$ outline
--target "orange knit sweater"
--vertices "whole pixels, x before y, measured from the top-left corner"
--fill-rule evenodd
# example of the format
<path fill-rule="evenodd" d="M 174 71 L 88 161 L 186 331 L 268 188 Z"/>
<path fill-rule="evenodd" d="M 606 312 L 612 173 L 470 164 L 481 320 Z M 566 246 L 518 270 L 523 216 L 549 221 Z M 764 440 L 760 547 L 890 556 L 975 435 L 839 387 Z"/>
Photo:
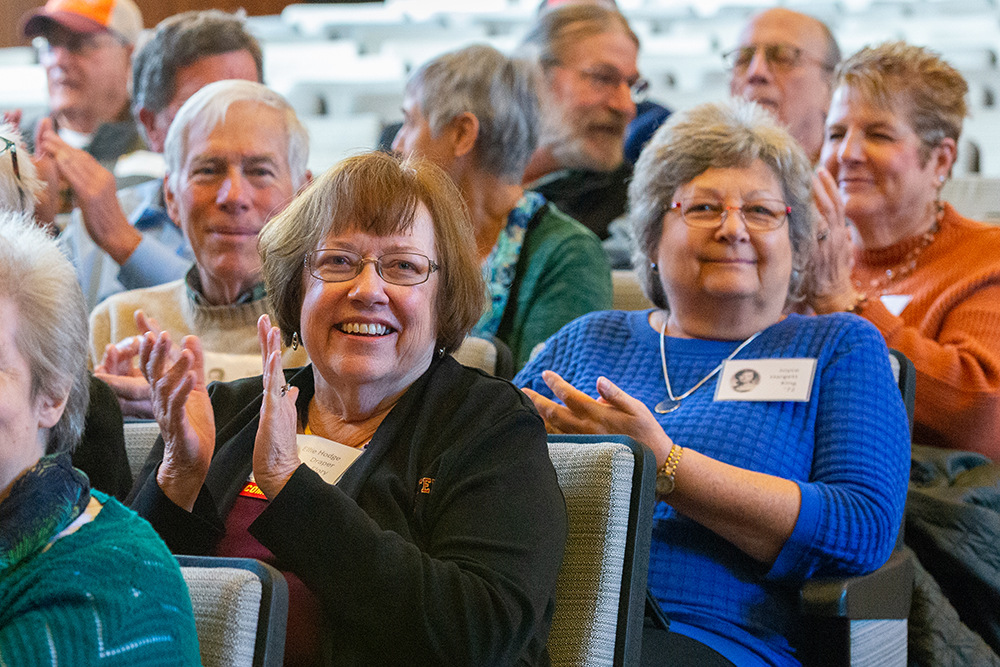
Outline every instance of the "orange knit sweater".
<path fill-rule="evenodd" d="M 882 332 L 889 347 L 902 351 L 914 364 L 917 371 L 914 442 L 949 448 L 980 452 L 1000 462 L 1000 230 L 962 217 L 948 204 L 934 241 L 919 254 L 915 271 L 886 287 L 885 294 L 908 295 L 913 298 L 897 318 L 880 301 L 877 293 L 871 294 L 861 313 Z M 920 239 L 911 239 L 887 248 L 857 252 L 854 276 L 864 290 L 888 269 L 899 267 Z"/>

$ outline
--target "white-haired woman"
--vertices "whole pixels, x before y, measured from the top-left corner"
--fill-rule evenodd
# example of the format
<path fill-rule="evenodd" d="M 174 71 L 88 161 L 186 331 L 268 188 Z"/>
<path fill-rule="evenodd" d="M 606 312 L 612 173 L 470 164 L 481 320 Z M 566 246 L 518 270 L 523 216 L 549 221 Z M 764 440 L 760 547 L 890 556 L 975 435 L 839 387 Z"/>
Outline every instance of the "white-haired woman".
<path fill-rule="evenodd" d="M 891 552 L 902 517 L 909 467 L 909 436 L 906 413 L 891 373 L 885 344 L 876 329 L 853 315 L 809 317 L 784 314 L 797 297 L 815 234 L 810 212 L 810 163 L 791 136 L 755 105 L 703 105 L 672 117 L 642 152 L 630 190 L 630 222 L 637 245 L 634 262 L 655 309 L 628 313 L 611 311 L 586 316 L 565 327 L 514 380 L 531 395 L 551 432 L 627 433 L 653 448 L 659 468 L 649 577 L 650 588 L 671 622 L 666 637 L 650 632 L 642 653 L 655 664 L 661 638 L 675 665 L 797 665 L 789 641 L 797 616 L 796 586 L 811 576 L 857 574 L 878 568 Z"/>
<path fill-rule="evenodd" d="M 73 269 L 53 240 L 26 216 L 0 212 L 0 458 L 0 662 L 11 665 L 60 664 L 159 665 L 200 665 L 199 651 L 187 589 L 174 559 L 149 525 L 108 495 L 91 489 L 87 477 L 71 465 L 69 454 L 81 438 L 88 401 L 89 381 L 86 366 L 86 312 Z"/>
<path fill-rule="evenodd" d="M 125 447 L 121 413 L 116 398 L 107 385 L 96 378 L 90 377 L 90 403 L 86 417 L 86 427 L 79 445 L 73 453 L 73 465 L 87 474 L 93 487 L 123 500 L 133 484 Z M 36 168 L 16 128 L 10 124 L 2 124 L 0 128 L 0 210 L 30 216 L 34 213 L 36 204 L 44 194 L 44 184 L 39 180 Z"/>

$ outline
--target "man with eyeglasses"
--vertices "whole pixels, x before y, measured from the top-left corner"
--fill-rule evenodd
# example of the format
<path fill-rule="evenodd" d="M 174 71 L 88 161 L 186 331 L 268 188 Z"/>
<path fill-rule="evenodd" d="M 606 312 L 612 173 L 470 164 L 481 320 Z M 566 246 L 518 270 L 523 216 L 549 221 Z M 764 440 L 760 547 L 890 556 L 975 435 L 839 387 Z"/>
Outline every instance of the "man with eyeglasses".
<path fill-rule="evenodd" d="M 828 26 L 813 17 L 783 8 L 774 8 L 759 13 L 752 18 L 741 34 L 738 47 L 724 56 L 731 70 L 730 91 L 732 95 L 756 102 L 770 110 L 800 144 L 814 163 L 818 160 L 824 137 L 824 124 L 831 100 L 833 71 L 840 60 L 840 50 Z"/>
<path fill-rule="evenodd" d="M 54 156 L 60 171 L 74 189 L 77 207 L 61 237 L 79 276 L 90 310 L 110 295 L 126 290 L 150 287 L 182 278 L 194 260 L 190 245 L 166 212 L 162 178 L 115 192 L 115 178 L 87 155 L 48 133 L 40 139 L 40 146 Z M 178 109 L 192 94 L 208 83 L 226 79 L 241 79 L 261 82 L 263 72 L 262 51 L 256 39 L 246 31 L 245 17 L 216 10 L 185 12 L 162 20 L 135 53 L 133 65 L 133 114 L 152 151 L 162 153 L 167 132 Z"/>
<path fill-rule="evenodd" d="M 624 158 L 624 143 L 626 128 L 636 115 L 636 101 L 644 97 L 648 84 L 640 77 L 637 67 L 638 39 L 623 16 L 616 11 L 590 4 L 565 4 L 542 12 L 524 40 L 522 50 L 537 61 L 541 77 L 539 92 L 541 111 L 538 146 L 525 171 L 524 184 L 591 229 L 602 239 L 607 238 L 609 223 L 625 212 L 627 183 L 632 167 Z"/>
<path fill-rule="evenodd" d="M 132 0 L 50 0 L 45 6 L 28 14 L 23 25 L 23 36 L 36 39 L 40 61 L 46 71 L 50 109 L 46 117 L 32 120 L 23 126 L 22 131 L 30 150 L 34 151 L 35 132 L 50 124 L 64 141 L 91 154 L 107 169 L 113 169 L 119 157 L 146 148 L 129 111 L 129 79 L 133 46 L 143 28 L 142 14 Z"/>

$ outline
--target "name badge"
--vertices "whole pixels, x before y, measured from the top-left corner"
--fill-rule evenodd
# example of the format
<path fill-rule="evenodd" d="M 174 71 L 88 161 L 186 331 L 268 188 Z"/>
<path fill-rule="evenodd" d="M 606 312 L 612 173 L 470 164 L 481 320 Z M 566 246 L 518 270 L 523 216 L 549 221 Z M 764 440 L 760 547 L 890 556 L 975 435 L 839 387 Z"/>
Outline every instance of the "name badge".
<path fill-rule="evenodd" d="M 890 313 L 897 317 L 901 314 L 913 297 L 910 295 L 883 295 L 879 298 L 883 304 Z"/>
<path fill-rule="evenodd" d="M 816 359 L 800 358 L 789 359 L 768 359 L 730 360 L 725 362 L 716 387 L 714 401 L 782 401 L 809 402 L 816 366 Z"/>
<path fill-rule="evenodd" d="M 330 484 L 336 484 L 344 473 L 365 450 L 351 447 L 315 435 L 297 434 L 298 455 L 300 460 L 321 477 L 326 482 Z"/>

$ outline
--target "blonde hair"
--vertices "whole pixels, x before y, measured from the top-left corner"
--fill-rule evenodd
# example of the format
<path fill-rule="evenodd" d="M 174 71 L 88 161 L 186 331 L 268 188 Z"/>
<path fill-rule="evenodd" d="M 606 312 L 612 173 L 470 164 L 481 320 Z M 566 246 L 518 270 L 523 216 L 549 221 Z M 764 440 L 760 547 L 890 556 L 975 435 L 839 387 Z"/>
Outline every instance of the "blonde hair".
<path fill-rule="evenodd" d="M 932 149 L 945 138 L 950 138 L 957 142 L 961 133 L 963 121 L 968 112 L 965 97 L 968 91 L 968 85 L 960 73 L 931 50 L 899 41 L 893 41 L 863 48 L 840 64 L 835 73 L 835 84 L 859 92 L 869 102 L 883 109 L 901 110 L 922 142 L 921 157 L 926 162 Z"/>

